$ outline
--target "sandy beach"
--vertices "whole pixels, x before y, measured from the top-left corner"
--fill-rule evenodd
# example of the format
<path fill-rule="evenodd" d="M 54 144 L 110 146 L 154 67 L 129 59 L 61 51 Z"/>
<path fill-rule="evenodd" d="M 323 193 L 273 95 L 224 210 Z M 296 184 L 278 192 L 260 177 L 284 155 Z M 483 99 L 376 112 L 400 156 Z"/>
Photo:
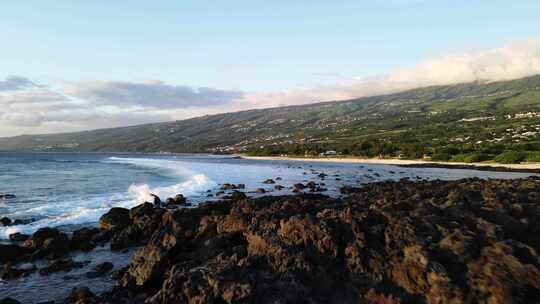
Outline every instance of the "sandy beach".
<path fill-rule="evenodd" d="M 477 167 L 481 168 L 484 167 L 493 167 L 528 170 L 540 170 L 540 163 L 503 164 L 491 162 L 473 163 L 449 162 L 441 162 L 417 160 L 389 159 L 367 158 L 350 158 L 342 157 L 310 158 L 306 157 L 302 158 L 280 156 L 272 157 L 249 156 L 241 155 L 240 157 L 244 159 L 265 160 L 276 160 L 299 161 L 307 162 L 312 161 L 322 162 L 341 163 L 375 164 L 386 165 L 398 165 L 409 166 L 413 165 L 426 166 L 432 165 L 439 166 L 453 166 L 460 167 L 458 166 Z"/>

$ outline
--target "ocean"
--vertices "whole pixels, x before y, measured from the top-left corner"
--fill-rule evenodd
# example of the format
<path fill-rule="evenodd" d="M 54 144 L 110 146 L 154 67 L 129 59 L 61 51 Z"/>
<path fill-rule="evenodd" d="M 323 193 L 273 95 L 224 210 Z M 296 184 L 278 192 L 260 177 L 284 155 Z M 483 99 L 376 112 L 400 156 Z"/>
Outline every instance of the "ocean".
<path fill-rule="evenodd" d="M 263 184 L 266 179 L 281 177 L 280 184 L 287 187 L 299 182 L 313 181 L 320 182 L 319 173 L 328 174 L 324 181 L 329 195 L 339 195 L 339 187 L 345 184 L 356 185 L 362 183 L 407 177 L 414 179 L 419 177 L 427 179 L 457 179 L 466 177 L 505 178 L 525 177 L 532 174 L 425 168 L 404 168 L 387 165 L 365 165 L 340 163 L 252 160 L 240 159 L 233 156 L 199 155 L 119 154 L 96 153 L 0 153 L 0 193 L 16 194 L 16 199 L 0 200 L 0 216 L 31 221 L 27 224 L 0 228 L 0 239 L 7 239 L 9 234 L 17 232 L 31 233 L 42 227 L 63 227 L 68 230 L 72 227 L 96 223 L 101 215 L 113 207 L 131 208 L 146 201 L 152 201 L 151 192 L 164 199 L 182 193 L 194 204 L 213 199 L 207 197 L 209 191 L 214 194 L 222 183 L 244 183 L 248 193 L 258 188 L 267 188 L 269 195 L 291 194 L 290 189 L 274 192 L 273 185 Z"/>
<path fill-rule="evenodd" d="M 340 196 L 339 188 L 344 185 L 358 186 L 363 183 L 404 178 L 416 179 L 442 179 L 449 180 L 470 177 L 493 178 L 516 178 L 530 176 L 531 174 L 433 168 L 404 168 L 388 165 L 364 165 L 349 163 L 308 162 L 240 159 L 232 156 L 197 155 L 116 154 L 98 153 L 0 153 L 0 193 L 16 194 L 16 198 L 0 200 L 0 217 L 28 220 L 26 224 L 0 227 L 0 242 L 5 242 L 10 233 L 20 232 L 30 234 L 42 227 L 57 227 L 68 232 L 82 226 L 96 225 L 99 217 L 114 206 L 130 208 L 146 201 L 152 201 L 151 192 L 165 199 L 182 192 L 195 207 L 199 203 L 220 198 L 208 197 L 209 193 L 215 194 L 223 183 L 243 183 L 251 196 L 292 194 L 290 186 L 295 183 L 312 181 L 326 183 L 327 195 Z M 46 300 L 62 300 L 74 286 L 90 286 L 94 293 L 103 292 L 112 285 L 114 280 L 109 276 L 89 279 L 84 273 L 101 262 L 111 261 L 117 270 L 127 265 L 134 249 L 127 252 L 114 252 L 105 247 L 99 247 L 88 253 L 76 252 L 69 255 L 73 260 L 90 262 L 87 267 L 66 273 L 62 272 L 52 274 L 45 278 L 37 273 L 14 281 L 0 281 L 0 298 L 10 296 L 26 303 L 36 303 Z M 274 190 L 274 184 L 264 184 L 265 180 L 271 178 L 286 188 L 280 191 Z M 264 194 L 253 193 L 256 188 L 264 188 L 270 192 Z M 322 181 L 320 176 L 321 172 L 327 175 Z M 46 262 L 37 262 L 40 268 Z"/>

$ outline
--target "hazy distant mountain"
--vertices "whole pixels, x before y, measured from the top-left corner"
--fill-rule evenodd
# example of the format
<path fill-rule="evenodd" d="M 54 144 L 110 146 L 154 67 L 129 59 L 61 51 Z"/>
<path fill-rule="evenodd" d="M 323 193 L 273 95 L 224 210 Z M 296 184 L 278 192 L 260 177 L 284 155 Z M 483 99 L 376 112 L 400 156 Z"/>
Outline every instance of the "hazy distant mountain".
<path fill-rule="evenodd" d="M 328 145 L 350 143 L 370 136 L 387 140 L 427 143 L 435 141 L 448 142 L 456 138 L 462 138 L 465 142 L 472 141 L 493 140 L 503 128 L 525 119 L 535 122 L 536 114 L 524 114 L 540 110 L 540 75 L 516 80 L 490 83 L 472 83 L 421 88 L 388 95 L 360 98 L 351 100 L 246 111 L 200 117 L 180 121 L 52 135 L 28 135 L 0 139 L 0 150 L 68 151 L 207 152 L 236 152 L 256 149 L 273 145 L 317 143 Z"/>

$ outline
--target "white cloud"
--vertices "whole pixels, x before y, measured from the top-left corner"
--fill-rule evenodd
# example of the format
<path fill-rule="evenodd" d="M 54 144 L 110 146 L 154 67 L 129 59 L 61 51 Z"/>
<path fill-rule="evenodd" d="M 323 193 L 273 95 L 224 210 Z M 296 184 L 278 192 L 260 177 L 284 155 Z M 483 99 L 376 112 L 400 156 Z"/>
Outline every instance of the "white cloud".
<path fill-rule="evenodd" d="M 243 97 L 243 93 L 238 90 L 223 90 L 205 87 L 195 88 L 184 86 L 171 85 L 158 81 L 143 82 L 101 81 L 91 81 L 78 83 L 67 87 L 65 91 L 69 94 L 96 104 L 112 104 L 119 105 L 123 104 L 159 108 L 200 107 L 216 106 L 230 103 L 232 101 Z"/>
<path fill-rule="evenodd" d="M 212 88 L 194 88 L 187 86 L 166 84 L 160 81 L 138 82 L 116 81 L 87 81 L 67 84 L 57 89 L 38 84 L 27 78 L 19 76 L 10 76 L 0 82 L 0 136 L 5 136 L 28 133 L 62 132 L 111 127 L 189 118 L 189 117 L 257 108 L 302 104 L 324 101 L 340 100 L 387 93 L 418 87 L 477 81 L 493 81 L 513 79 L 540 74 L 540 37 L 509 43 L 499 48 L 467 51 L 427 59 L 410 68 L 399 70 L 388 74 L 359 79 L 347 79 L 335 76 L 336 82 L 330 85 L 314 85 L 274 92 L 243 92 L 239 90 L 223 90 Z"/>
<path fill-rule="evenodd" d="M 279 92 L 254 92 L 246 94 L 245 101 L 257 107 L 279 106 L 279 105 L 311 103 L 316 102 L 349 99 L 358 97 L 390 93 L 413 88 L 478 81 L 497 81 L 515 79 L 540 74 L 540 36 L 526 40 L 509 43 L 500 48 L 468 51 L 446 55 L 428 59 L 410 68 L 399 70 L 388 74 L 359 79 L 349 79 L 330 85 L 317 85 L 287 90 Z"/>
<path fill-rule="evenodd" d="M 24 77 L 19 76 L 9 75 L 4 81 L 0 81 L 0 92 L 5 91 L 15 91 L 25 89 L 31 87 L 36 87 L 37 85 L 29 79 Z"/>

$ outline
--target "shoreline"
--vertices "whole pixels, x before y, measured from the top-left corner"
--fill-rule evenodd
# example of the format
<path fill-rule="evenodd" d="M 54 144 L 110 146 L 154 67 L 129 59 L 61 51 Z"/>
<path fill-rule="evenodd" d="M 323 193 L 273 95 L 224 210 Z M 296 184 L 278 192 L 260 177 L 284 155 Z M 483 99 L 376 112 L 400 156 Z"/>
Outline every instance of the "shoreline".
<path fill-rule="evenodd" d="M 538 201 L 522 202 L 524 196 L 534 197 L 540 186 L 534 179 L 500 180 L 461 179 L 454 181 L 400 181 L 371 183 L 364 188 L 347 187 L 342 190 L 344 198 L 333 198 L 322 194 L 302 193 L 280 196 L 247 197 L 241 196 L 200 205 L 195 208 L 165 209 L 150 203 L 144 203 L 130 209 L 112 208 L 100 218 L 100 228 L 84 228 L 70 236 L 49 228 L 29 237 L 28 241 L 1 246 L 5 264 L 3 276 L 11 281 L 0 294 L 0 301 L 9 299 L 13 303 L 25 303 L 44 299 L 37 292 L 22 294 L 16 282 L 22 278 L 40 280 L 40 286 L 48 286 L 53 280 L 58 288 L 45 299 L 69 303 L 159 303 L 194 302 L 204 298 L 208 302 L 253 302 L 257 299 L 269 299 L 263 303 L 286 302 L 300 302 L 307 298 L 312 303 L 328 303 L 330 299 L 339 298 L 341 303 L 372 302 L 381 299 L 415 300 L 425 302 L 432 298 L 448 300 L 481 299 L 490 296 L 498 302 L 519 297 L 514 294 L 497 294 L 494 288 L 516 291 L 536 300 L 530 290 L 537 287 L 540 274 L 536 265 L 525 263 L 537 258 L 535 233 L 539 229 L 533 220 Z M 110 263 L 109 251 L 131 256 L 126 264 Z M 482 255 L 477 258 L 476 249 L 462 236 L 466 233 L 471 240 L 482 240 L 477 246 Z M 484 238 L 493 228 L 495 220 L 503 233 Z M 45 268 L 34 259 L 39 252 L 39 258 L 53 257 Z M 422 291 L 427 276 L 436 278 L 427 292 Z M 465 228 L 472 218 L 482 224 L 472 231 Z M 67 243 L 57 248 L 46 247 L 51 241 Z M 479 269 L 462 275 L 454 275 L 460 269 Z M 75 259 L 73 253 L 85 253 L 85 259 Z M 399 293 L 392 292 L 396 286 L 409 288 Z M 95 250 L 99 250 L 106 259 L 98 259 Z M 437 289 L 441 281 L 451 288 Z M 96 288 L 97 278 L 107 281 Z M 34 268 L 23 268 L 25 262 L 34 264 Z M 452 252 L 448 257 L 431 253 Z M 526 272 L 531 275 L 523 277 L 513 275 Z M 487 282 L 478 287 L 470 282 Z M 344 294 L 351 296 L 343 301 L 339 296 Z M 201 286 L 195 294 L 191 286 Z M 268 290 L 274 291 L 272 297 L 268 297 Z M 403 220 L 404 212 L 411 221 Z M 324 278 L 320 282 L 309 277 Z M 484 208 L 482 213 L 477 213 L 477 208 Z M 367 285 L 355 283 L 366 280 Z M 518 219 L 525 219 L 517 226 Z"/>
<path fill-rule="evenodd" d="M 368 158 L 349 158 L 345 157 L 327 158 L 292 157 L 280 156 L 252 156 L 240 155 L 240 159 L 253 160 L 264 160 L 287 161 L 310 162 L 346 163 L 376 165 L 393 165 L 401 167 L 424 168 L 437 168 L 460 169 L 467 169 L 487 171 L 517 172 L 536 173 L 540 173 L 540 163 L 503 164 L 495 163 L 472 163 L 450 162 L 427 161 L 421 160 L 386 159 Z"/>
<path fill-rule="evenodd" d="M 144 203 L 129 209 L 113 207 L 99 219 L 99 227 L 83 227 L 69 236 L 55 228 L 44 228 L 23 240 L 0 245 L 0 264 L 5 264 L 1 277 L 6 279 L 4 292 L 0 292 L 0 300 L 12 299 L 11 303 L 34 302 L 37 293 L 21 294 L 19 279 L 32 280 L 31 286 L 59 285 L 54 292 L 47 293 L 47 300 L 88 303 L 139 303 L 142 298 L 148 303 L 189 302 L 202 298 L 215 303 L 231 298 L 231 286 L 245 286 L 242 293 L 232 293 L 234 302 L 249 302 L 267 295 L 268 287 L 276 292 L 272 302 L 289 300 L 291 290 L 283 287 L 292 284 L 310 293 L 294 293 L 292 299 L 297 302 L 306 297 L 313 303 L 324 303 L 340 294 L 352 294 L 354 299 L 409 298 L 416 297 L 425 303 L 432 293 L 394 293 L 386 291 L 395 286 L 413 286 L 410 290 L 420 290 L 419 282 L 428 275 L 436 275 L 456 289 L 463 285 L 475 289 L 460 276 L 449 276 L 445 270 L 436 274 L 426 265 L 395 258 L 398 254 L 411 255 L 410 251 L 443 270 L 457 262 L 461 268 L 475 267 L 479 263 L 486 267 L 505 267 L 503 271 L 485 274 L 467 273 L 467 279 L 488 277 L 507 288 L 527 292 L 531 283 L 525 278 L 511 279 L 508 269 L 533 272 L 531 276 L 540 276 L 538 270 L 517 259 L 514 252 L 535 246 L 534 232 L 538 230 L 531 219 L 538 203 L 521 204 L 523 194 L 536 194 L 540 186 L 534 179 L 496 180 L 463 179 L 452 181 L 412 181 L 374 182 L 363 188 L 351 186 L 340 189 L 345 198 L 334 198 L 323 194 L 306 191 L 280 196 L 249 197 L 237 194 L 214 202 L 203 203 L 194 208 L 167 209 L 161 204 Z M 439 250 L 453 249 L 445 240 L 462 234 L 461 230 L 450 232 L 451 226 L 437 231 L 435 218 L 442 217 L 464 226 L 473 216 L 486 223 L 494 216 L 490 212 L 475 214 L 477 204 L 496 207 L 509 222 L 500 223 L 504 233 L 482 243 L 483 258 L 474 258 L 474 250 L 465 247 L 460 254 L 466 258 L 450 263 L 423 250 L 424 235 L 415 233 L 400 234 L 403 225 L 412 231 L 427 229 L 436 239 L 426 241 Z M 382 246 L 374 241 L 362 243 L 363 247 L 355 246 L 358 239 L 364 240 L 366 234 L 386 240 L 379 230 L 389 231 L 390 239 Z M 347 273 L 347 282 L 370 279 L 371 285 L 383 286 L 381 291 L 351 283 L 330 284 L 342 281 L 342 274 Z M 293 268 L 326 279 L 322 284 L 288 270 L 293 260 Z M 425 216 L 448 204 L 456 211 L 435 217 Z M 375 232 L 362 224 L 350 225 L 352 213 L 356 222 L 367 221 L 381 228 Z M 491 229 L 489 225 L 469 233 L 476 239 L 482 238 Z M 346 268 L 357 263 L 360 257 L 368 259 L 367 268 Z M 401 224 L 402 211 L 415 220 L 410 224 Z M 511 226 L 519 218 L 525 218 L 526 222 L 517 230 Z M 450 299 L 455 295 L 436 290 L 438 298 Z M 416 267 L 414 281 L 407 280 L 410 267 Z M 188 287 L 203 286 L 196 295 L 190 294 Z M 322 236 L 325 241 L 305 244 L 297 239 L 319 240 Z M 510 266 L 496 264 L 500 259 L 514 261 Z M 350 246 L 341 249 L 338 242 L 342 239 Z M 520 254 L 529 254 L 531 259 L 538 256 L 531 250 Z M 481 296 L 494 293 L 474 289 Z M 376 254 L 364 255 L 364 246 Z M 379 276 L 391 278 L 389 282 L 380 282 Z M 127 263 L 119 263 L 115 256 L 123 260 L 129 256 Z M 344 256 L 347 264 L 342 263 L 336 256 Z M 260 277 L 264 277 L 264 287 L 259 287 Z M 52 241 L 63 246 L 48 247 Z M 504 199 L 499 198 L 495 193 L 504 193 Z M 32 268 L 25 267 L 25 263 L 33 264 Z M 463 204 L 463 199 L 475 204 Z M 304 252 L 315 252 L 313 257 Z M 380 267 L 376 265 L 399 265 Z M 336 222 L 335 226 L 325 223 Z"/>

